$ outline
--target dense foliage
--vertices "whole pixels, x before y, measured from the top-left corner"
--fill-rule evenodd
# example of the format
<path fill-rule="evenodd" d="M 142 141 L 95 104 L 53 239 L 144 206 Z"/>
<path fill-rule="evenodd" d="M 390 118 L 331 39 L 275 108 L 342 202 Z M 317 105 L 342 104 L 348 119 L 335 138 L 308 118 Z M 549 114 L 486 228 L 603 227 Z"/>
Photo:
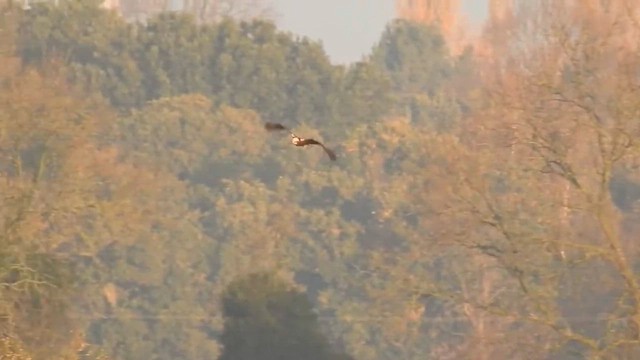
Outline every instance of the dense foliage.
<path fill-rule="evenodd" d="M 302 358 L 316 359 L 531 358 L 632 358 L 640 356 L 640 294 L 638 253 L 640 132 L 637 75 L 639 38 L 627 11 L 591 12 L 564 2 L 544 2 L 515 14 L 521 20 L 490 26 L 483 47 L 452 56 L 437 29 L 400 21 L 390 23 L 368 60 L 345 67 L 331 64 L 320 44 L 279 30 L 268 21 L 200 23 L 180 13 L 159 14 L 143 24 L 128 23 L 89 0 L 61 0 L 57 6 L 40 2 L 27 11 L 4 7 L 0 27 L 0 354 L 16 359 L 209 359 Z M 317 148 L 292 148 L 286 135 L 264 132 L 266 119 L 293 125 L 301 135 L 320 138 L 339 154 L 334 164 Z"/>
<path fill-rule="evenodd" d="M 350 359 L 347 355 L 335 353 L 329 346 L 318 325 L 317 318 L 307 297 L 286 283 L 269 273 L 252 273 L 245 277 L 231 282 L 223 295 L 223 309 L 225 317 L 224 330 L 220 338 L 224 348 L 220 360 L 232 360 L 271 359 L 275 360 L 298 359 L 321 360 L 346 360 Z"/>

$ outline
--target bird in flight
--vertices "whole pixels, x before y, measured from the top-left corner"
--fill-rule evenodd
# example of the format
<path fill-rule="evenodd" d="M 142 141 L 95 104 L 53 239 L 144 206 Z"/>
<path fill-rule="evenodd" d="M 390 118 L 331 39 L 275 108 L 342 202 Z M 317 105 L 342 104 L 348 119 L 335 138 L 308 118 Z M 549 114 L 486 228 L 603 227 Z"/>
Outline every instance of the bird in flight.
<path fill-rule="evenodd" d="M 278 123 L 267 122 L 265 125 L 265 129 L 268 131 L 275 131 L 286 130 L 290 132 L 291 136 L 291 142 L 294 146 L 298 146 L 300 147 L 310 145 L 318 145 L 322 147 L 332 161 L 335 161 L 337 158 L 334 152 L 330 149 L 326 147 L 320 142 L 311 138 L 307 139 L 299 137 L 296 135 L 289 129 L 283 125 Z"/>

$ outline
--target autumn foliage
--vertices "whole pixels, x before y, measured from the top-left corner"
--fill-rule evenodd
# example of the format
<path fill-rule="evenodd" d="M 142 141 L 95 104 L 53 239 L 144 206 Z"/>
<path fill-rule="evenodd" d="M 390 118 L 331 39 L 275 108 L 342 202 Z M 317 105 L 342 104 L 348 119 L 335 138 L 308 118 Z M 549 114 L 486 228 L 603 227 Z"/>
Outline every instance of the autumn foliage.
<path fill-rule="evenodd" d="M 225 19 L 208 24 L 183 14 L 158 14 L 143 24 L 128 22 L 90 2 L 72 0 L 32 5 L 31 11 L 5 6 L 0 27 L 0 359 L 177 359 L 252 358 L 270 351 L 274 358 L 298 358 L 313 348 L 318 359 L 545 359 L 549 358 L 630 359 L 640 357 L 640 291 L 638 234 L 640 230 L 639 14 L 632 1 L 514 1 L 508 12 L 488 23 L 480 42 L 455 55 L 437 27 L 398 20 L 389 24 L 369 58 L 349 66 L 331 65 L 320 43 L 281 32 L 270 21 Z M 264 121 L 284 122 L 301 135 L 320 139 L 338 152 L 338 162 L 328 162 L 322 150 L 292 148 L 286 136 L 264 132 Z"/>

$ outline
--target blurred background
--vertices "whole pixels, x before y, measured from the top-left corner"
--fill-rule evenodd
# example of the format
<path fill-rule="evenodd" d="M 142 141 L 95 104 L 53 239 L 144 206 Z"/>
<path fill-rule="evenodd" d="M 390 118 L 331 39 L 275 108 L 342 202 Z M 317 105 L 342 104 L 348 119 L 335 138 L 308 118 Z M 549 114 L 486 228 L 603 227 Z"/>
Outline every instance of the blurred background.
<path fill-rule="evenodd" d="M 2 1 L 0 21 L 0 359 L 359 359 L 640 359 L 640 52 L 640 11 L 633 0 L 350 1 L 236 0 L 90 0 Z M 293 148 L 286 133 L 267 133 L 266 121 L 283 123 L 301 136 L 317 138 L 339 155 L 334 163 L 317 147 Z"/>

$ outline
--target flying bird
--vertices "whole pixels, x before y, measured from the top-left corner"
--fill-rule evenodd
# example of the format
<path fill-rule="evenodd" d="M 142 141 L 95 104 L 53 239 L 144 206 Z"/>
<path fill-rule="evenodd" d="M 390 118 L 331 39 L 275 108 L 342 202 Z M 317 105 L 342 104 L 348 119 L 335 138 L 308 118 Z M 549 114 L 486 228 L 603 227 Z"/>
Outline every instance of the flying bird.
<path fill-rule="evenodd" d="M 308 139 L 302 138 L 296 135 L 289 129 L 283 125 L 278 123 L 267 122 L 265 125 L 265 129 L 268 131 L 273 131 L 286 130 L 290 132 L 291 138 L 291 143 L 295 146 L 301 147 L 309 145 L 318 145 L 322 147 L 332 161 L 335 161 L 337 158 L 334 152 L 323 144 L 315 139 L 309 138 Z"/>

